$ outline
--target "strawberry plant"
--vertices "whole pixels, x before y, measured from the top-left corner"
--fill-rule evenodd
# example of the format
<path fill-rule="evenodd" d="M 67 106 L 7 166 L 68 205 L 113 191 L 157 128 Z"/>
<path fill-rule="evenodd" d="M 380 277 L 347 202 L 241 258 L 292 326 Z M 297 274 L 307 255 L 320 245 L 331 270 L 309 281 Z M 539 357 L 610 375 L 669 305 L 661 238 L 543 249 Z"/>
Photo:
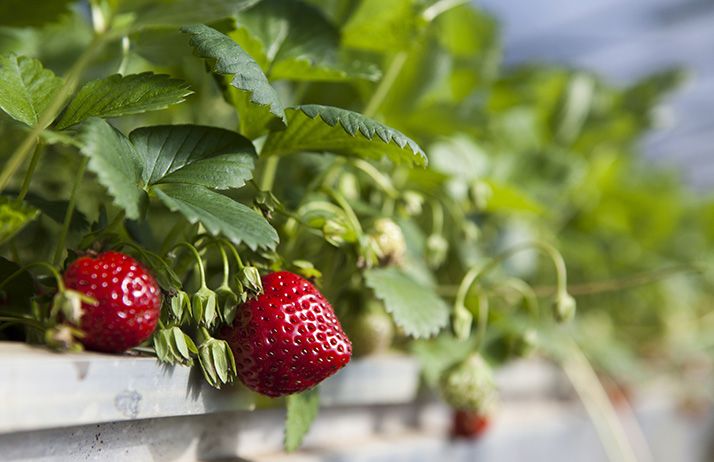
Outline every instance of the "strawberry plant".
<path fill-rule="evenodd" d="M 621 383 L 653 352 L 666 352 L 674 365 L 705 346 L 710 324 L 698 324 L 710 302 L 711 280 L 685 276 L 703 269 L 696 261 L 712 253 L 712 201 L 693 195 L 664 170 L 644 164 L 635 154 L 638 139 L 653 123 L 653 108 L 678 80 L 678 72 L 663 72 L 623 89 L 612 87 L 590 73 L 540 66 L 501 71 L 498 26 L 490 16 L 462 2 L 426 0 L 387 1 L 189 0 L 48 0 L 41 9 L 15 1 L 0 4 L 0 158 L 0 339 L 25 341 L 61 350 L 89 349 L 119 353 L 131 348 L 167 364 L 200 367 L 207 382 L 218 389 L 237 381 L 266 396 L 287 396 L 286 449 L 296 449 L 317 413 L 320 382 L 349 364 L 353 339 L 359 355 L 397 349 L 419 357 L 425 381 L 459 411 L 480 415 L 497 399 L 491 369 L 510 358 L 540 352 L 562 360 L 572 348 L 583 349 L 601 374 L 617 376 Z M 687 341 L 668 320 L 677 318 Z"/>

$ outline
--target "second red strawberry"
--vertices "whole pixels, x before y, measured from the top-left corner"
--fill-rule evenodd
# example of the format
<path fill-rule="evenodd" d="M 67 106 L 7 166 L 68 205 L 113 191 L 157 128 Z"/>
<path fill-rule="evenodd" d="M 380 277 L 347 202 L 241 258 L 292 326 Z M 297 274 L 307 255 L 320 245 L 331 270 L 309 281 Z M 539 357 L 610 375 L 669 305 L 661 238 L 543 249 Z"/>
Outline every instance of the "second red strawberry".
<path fill-rule="evenodd" d="M 350 361 L 352 346 L 328 301 L 310 282 L 295 274 L 283 271 L 270 274 L 262 278 L 264 293 L 240 306 L 234 325 L 222 330 L 221 336 L 229 342 L 235 357 L 238 376 L 247 387 L 268 396 L 275 397 L 299 392 L 311 388 L 336 372 Z"/>

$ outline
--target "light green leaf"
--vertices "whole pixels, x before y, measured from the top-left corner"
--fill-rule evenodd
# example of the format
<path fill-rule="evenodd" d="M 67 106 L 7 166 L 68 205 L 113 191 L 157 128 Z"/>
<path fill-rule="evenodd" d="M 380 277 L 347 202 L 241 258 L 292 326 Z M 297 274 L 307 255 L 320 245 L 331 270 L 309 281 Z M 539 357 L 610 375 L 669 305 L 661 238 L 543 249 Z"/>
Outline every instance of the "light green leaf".
<path fill-rule="evenodd" d="M 278 132 L 271 132 L 266 140 L 261 155 L 282 155 L 306 151 L 321 152 L 326 151 L 351 156 L 378 159 L 386 156 L 396 163 L 405 163 L 424 167 L 427 162 L 425 154 L 417 144 L 405 135 L 374 120 L 355 112 L 339 108 L 319 105 L 305 105 L 288 109 L 288 129 Z"/>
<path fill-rule="evenodd" d="M 257 5 L 239 14 L 236 21 L 238 29 L 230 34 L 269 74 L 271 79 L 303 80 L 314 81 L 337 81 L 355 78 L 375 80 L 380 76 L 379 68 L 344 55 L 339 48 L 340 37 L 338 29 L 326 18 L 320 10 L 301 1 L 293 0 L 264 0 Z"/>
<path fill-rule="evenodd" d="M 298 449 L 316 417 L 319 409 L 319 393 L 317 387 L 301 393 L 287 396 L 287 411 L 285 423 L 284 446 L 286 451 L 290 452 Z"/>
<path fill-rule="evenodd" d="M 146 7 L 135 11 L 135 17 L 134 28 L 138 29 L 159 26 L 179 26 L 192 23 L 209 23 L 234 16 L 242 10 L 258 2 L 260 0 L 162 0 L 158 1 L 148 2 Z"/>
<path fill-rule="evenodd" d="M 193 93 L 188 84 L 180 80 L 171 78 L 166 75 L 159 75 L 149 72 L 124 76 L 117 74 L 89 82 L 82 87 L 70 103 L 57 124 L 57 129 L 63 129 L 95 116 L 105 118 L 116 117 L 162 109 L 184 101 L 186 96 Z"/>
<path fill-rule="evenodd" d="M 39 210 L 24 202 L 19 202 L 6 196 L 0 196 L 0 244 L 6 242 L 19 232 L 25 226 L 39 215 Z"/>
<path fill-rule="evenodd" d="M 485 210 L 491 212 L 505 212 L 505 213 L 517 211 L 534 213 L 538 214 L 543 213 L 544 210 L 541 204 L 531 198 L 522 191 L 513 185 L 499 183 L 488 180 L 485 182 L 491 190 L 491 194 L 486 203 Z"/>
<path fill-rule="evenodd" d="M 413 43 L 418 29 L 419 19 L 419 12 L 416 7 L 414 0 L 363 0 L 343 28 L 343 44 L 348 47 L 380 52 L 394 52 L 406 49 Z"/>
<path fill-rule="evenodd" d="M 83 133 L 83 146 L 80 152 L 89 158 L 88 168 L 96 174 L 100 183 L 106 187 L 117 205 L 124 209 L 128 218 L 133 219 L 139 219 L 142 205 L 147 199 L 142 182 L 142 169 L 143 161 L 134 147 L 126 137 L 102 119 L 92 119 L 87 124 Z"/>
<path fill-rule="evenodd" d="M 202 186 L 183 184 L 160 184 L 152 188 L 162 202 L 172 210 L 180 212 L 192 223 L 201 222 L 210 233 L 216 235 L 221 233 L 237 244 L 242 242 L 252 249 L 261 248 L 273 249 L 278 241 L 277 233 L 262 215 L 240 203 L 220 194 L 214 192 Z"/>
<path fill-rule="evenodd" d="M 449 306 L 430 288 L 415 281 L 398 269 L 394 268 L 375 268 L 364 272 L 366 284 L 374 290 L 376 296 L 384 302 L 386 309 L 392 316 L 397 324 L 409 335 L 415 337 L 427 337 L 435 334 L 447 324 L 449 316 Z"/>
<path fill-rule="evenodd" d="M 0 3 L 0 26 L 19 27 L 34 27 L 43 25 L 47 23 L 56 21 L 63 15 L 68 12 L 70 5 L 76 0 L 43 0 L 41 6 L 34 2 L 29 2 L 25 0 L 2 0 Z"/>
<path fill-rule="evenodd" d="M 36 125 L 41 115 L 63 83 L 62 79 L 58 77 L 51 71 L 43 68 L 42 64 L 39 60 L 11 54 L 0 57 L 0 108 L 6 112 L 13 118 L 30 126 Z"/>
<path fill-rule="evenodd" d="M 160 183 L 184 183 L 204 186 L 215 189 L 241 188 L 252 176 L 252 171 L 254 167 L 255 151 L 251 142 L 233 131 L 212 127 L 193 125 L 168 125 L 139 128 L 128 136 L 142 160 L 142 179 L 145 184 L 150 185 Z"/>
<path fill-rule="evenodd" d="M 245 98 L 239 106 L 239 117 L 262 121 L 268 121 L 285 125 L 285 112 L 277 93 L 271 85 L 260 67 L 251 56 L 229 37 L 205 25 L 198 24 L 181 28 L 182 32 L 191 35 L 190 43 L 195 49 L 197 55 L 208 60 L 211 70 L 217 74 L 233 76 L 230 85 L 242 92 L 246 93 Z M 251 132 L 257 131 L 255 127 L 251 126 Z"/>

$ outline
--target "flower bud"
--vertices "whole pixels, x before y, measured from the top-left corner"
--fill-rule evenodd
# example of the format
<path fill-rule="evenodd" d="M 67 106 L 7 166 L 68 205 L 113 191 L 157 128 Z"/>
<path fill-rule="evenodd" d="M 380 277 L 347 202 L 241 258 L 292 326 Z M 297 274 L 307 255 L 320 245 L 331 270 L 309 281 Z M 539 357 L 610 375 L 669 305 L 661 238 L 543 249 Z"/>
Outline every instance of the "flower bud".
<path fill-rule="evenodd" d="M 576 300 L 571 295 L 566 292 L 562 292 L 557 297 L 554 304 L 554 316 L 557 322 L 562 323 L 568 322 L 574 318 L 576 311 Z"/>
<path fill-rule="evenodd" d="M 380 263 L 384 265 L 393 264 L 401 265 L 406 255 L 406 242 L 402 230 L 393 220 L 386 218 L 380 218 L 374 224 L 370 237 L 374 245 L 374 249 L 378 258 Z"/>
<path fill-rule="evenodd" d="M 440 267 L 444 262 L 448 254 L 449 244 L 447 240 L 440 234 L 432 234 L 427 238 L 426 245 L 426 261 L 430 267 L 435 269 Z"/>

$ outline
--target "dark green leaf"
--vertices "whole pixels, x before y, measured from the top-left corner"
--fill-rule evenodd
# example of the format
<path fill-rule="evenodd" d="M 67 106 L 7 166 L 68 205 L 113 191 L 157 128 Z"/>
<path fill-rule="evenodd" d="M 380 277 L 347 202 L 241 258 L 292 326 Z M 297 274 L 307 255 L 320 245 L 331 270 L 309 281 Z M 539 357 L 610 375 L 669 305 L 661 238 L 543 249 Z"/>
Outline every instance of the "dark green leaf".
<path fill-rule="evenodd" d="M 88 168 L 96 173 L 100 183 L 106 187 L 117 205 L 124 209 L 128 218 L 133 219 L 139 218 L 142 204 L 146 199 L 146 194 L 142 187 L 142 159 L 128 139 L 102 119 L 93 119 L 86 125 L 83 135 L 83 146 L 80 152 L 89 158 Z"/>
<path fill-rule="evenodd" d="M 6 112 L 13 118 L 30 126 L 35 125 L 43 112 L 63 83 L 62 79 L 58 77 L 51 71 L 43 68 L 42 63 L 38 60 L 22 56 L 18 57 L 13 54 L 0 56 L 0 108 Z"/>
<path fill-rule="evenodd" d="M 64 223 L 68 201 L 64 200 L 48 200 L 35 194 L 29 193 L 25 199 L 28 203 L 39 209 L 43 214 L 60 224 Z M 89 225 L 88 218 L 81 212 L 75 209 L 69 228 L 73 231 L 79 231 L 87 229 Z"/>
<path fill-rule="evenodd" d="M 162 0 L 149 2 L 145 8 L 135 11 L 136 17 L 134 27 L 139 29 L 147 27 L 166 26 L 179 26 L 192 23 L 209 23 L 219 20 L 232 17 L 242 10 L 258 2 L 260 0 L 203 0 L 199 1 L 191 0 Z"/>
<path fill-rule="evenodd" d="M 298 449 L 316 417 L 319 409 L 319 395 L 317 387 L 301 393 L 287 396 L 287 411 L 285 425 L 284 446 L 286 451 L 290 452 Z"/>
<path fill-rule="evenodd" d="M 183 102 L 187 96 L 193 92 L 185 82 L 162 75 L 148 72 L 123 76 L 118 74 L 89 82 L 83 86 L 72 100 L 57 124 L 57 129 L 63 129 L 95 116 L 104 118 L 117 117 L 167 108 L 171 105 Z"/>
<path fill-rule="evenodd" d="M 19 27 L 34 27 L 39 26 L 56 21 L 63 15 L 69 11 L 69 7 L 76 0 L 43 0 L 41 6 L 35 2 L 29 2 L 25 0 L 2 0 L 0 3 L 0 26 Z"/>
<path fill-rule="evenodd" d="M 238 29 L 230 34 L 263 68 L 273 80 L 285 79 L 289 80 L 336 81 L 354 78 L 377 79 L 381 74 L 376 67 L 345 56 L 340 53 L 339 44 L 340 38 L 338 29 L 324 16 L 320 10 L 297 0 L 264 0 L 254 7 L 239 14 L 237 18 Z"/>
<path fill-rule="evenodd" d="M 180 29 L 191 36 L 190 43 L 195 49 L 197 55 L 208 60 L 211 70 L 217 74 L 233 76 L 230 85 L 242 92 L 246 93 L 245 97 L 252 104 L 242 104 L 239 108 L 239 116 L 260 121 L 269 120 L 285 124 L 285 113 L 277 93 L 271 85 L 260 67 L 251 56 L 229 37 L 205 25 L 198 24 L 184 27 Z M 257 129 L 251 126 L 251 133 Z"/>
<path fill-rule="evenodd" d="M 35 291 L 34 280 L 32 276 L 28 271 L 22 270 L 18 264 L 3 257 L 0 257 L 0 282 L 5 282 L 11 275 L 18 274 L 1 289 L 2 299 L 5 303 L 13 305 L 22 305 L 35 295 Z"/>
<path fill-rule="evenodd" d="M 222 234 L 237 244 L 242 242 L 252 249 L 261 248 L 274 248 L 278 241 L 278 234 L 267 221 L 258 213 L 242 204 L 222 195 L 201 186 L 182 184 L 160 184 L 153 188 L 157 195 L 171 210 L 180 212 L 192 223 L 200 222 L 212 235 Z"/>
<path fill-rule="evenodd" d="M 148 185 L 160 183 L 184 183 L 204 186 L 215 189 L 237 188 L 243 186 L 247 180 L 251 178 L 254 165 L 255 151 L 251 142 L 237 133 L 221 128 L 192 125 L 171 125 L 140 128 L 132 132 L 129 137 L 142 160 L 143 165 L 142 181 Z"/>
<path fill-rule="evenodd" d="M 348 47 L 381 52 L 393 52 L 406 49 L 411 45 L 415 38 L 419 21 L 418 11 L 413 0 L 363 0 L 343 28 L 343 44 Z"/>
<path fill-rule="evenodd" d="M 288 109 L 288 129 L 270 133 L 264 145 L 261 155 L 282 155 L 304 151 L 321 152 L 326 151 L 351 156 L 378 159 L 386 156 L 396 163 L 403 163 L 420 166 L 425 166 L 427 162 L 426 156 L 420 147 L 405 135 L 374 120 L 355 112 L 339 108 L 316 105 L 305 105 Z"/>
<path fill-rule="evenodd" d="M 394 268 L 379 268 L 365 271 L 366 284 L 374 290 L 376 296 L 384 302 L 386 309 L 392 316 L 397 324 L 409 335 L 415 337 L 427 337 L 433 335 L 446 326 L 449 316 L 449 306 L 430 288 L 421 283 L 415 281 L 398 269 Z"/>

